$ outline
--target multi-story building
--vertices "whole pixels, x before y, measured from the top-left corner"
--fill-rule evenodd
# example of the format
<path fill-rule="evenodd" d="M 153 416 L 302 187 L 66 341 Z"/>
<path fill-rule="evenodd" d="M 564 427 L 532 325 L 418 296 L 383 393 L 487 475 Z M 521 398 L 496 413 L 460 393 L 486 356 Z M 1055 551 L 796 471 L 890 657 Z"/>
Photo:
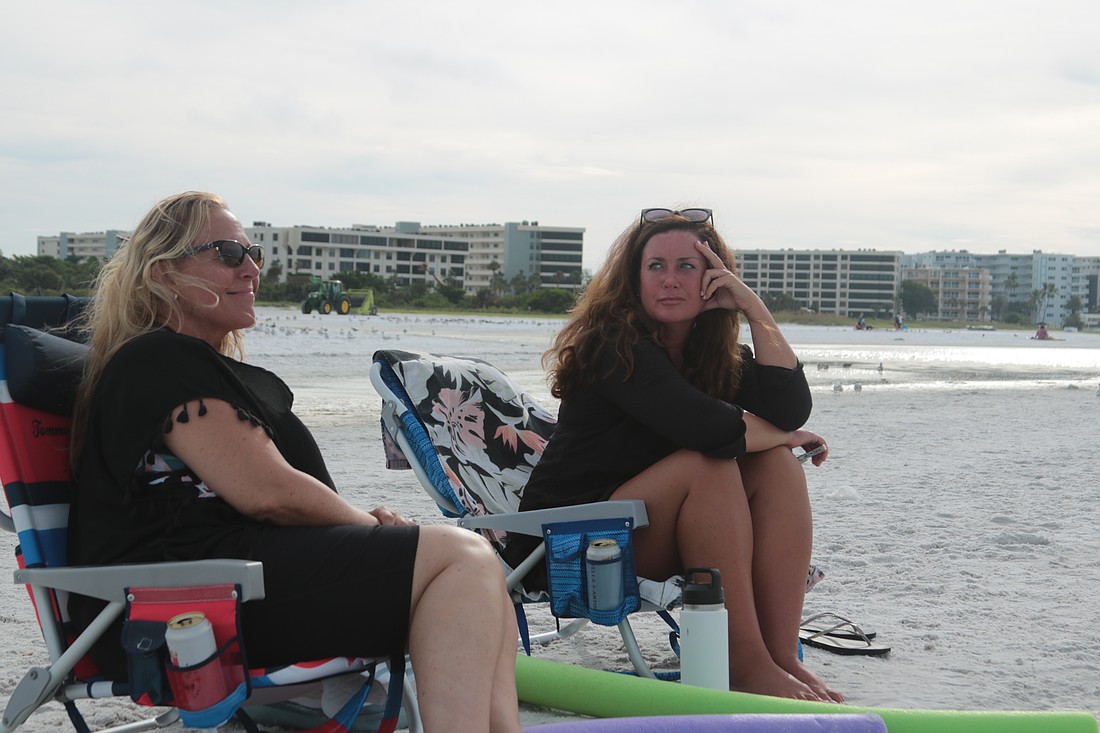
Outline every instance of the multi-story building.
<path fill-rule="evenodd" d="M 1072 293 L 1078 296 L 1082 310 L 1086 312 L 1094 311 L 1100 302 L 1100 257 L 1076 257 L 1074 263 L 1071 284 Z"/>
<path fill-rule="evenodd" d="M 582 281 L 583 228 L 549 227 L 539 225 L 537 221 L 486 225 L 430 226 L 421 230 L 440 235 L 466 239 L 470 244 L 466 265 L 465 290 L 469 295 L 490 286 L 496 273 L 508 281 L 521 274 L 528 278 L 536 278 L 542 287 L 557 287 L 573 290 L 579 289 Z"/>
<path fill-rule="evenodd" d="M 280 227 L 259 220 L 245 230 L 251 240 L 266 247 L 265 275 L 274 268 L 283 282 L 291 274 L 317 275 L 329 280 L 342 271 L 370 272 L 403 287 L 414 282 L 455 282 L 471 294 L 521 274 L 543 286 L 577 290 L 582 283 L 583 227 L 549 227 L 526 221 L 481 225 L 425 226 L 415 222 L 398 222 L 392 227 L 356 225 L 344 228 L 309 226 Z M 126 238 L 129 232 L 110 230 L 106 232 L 82 234 L 64 233 L 51 237 L 38 237 L 38 253 L 59 257 L 108 258 Z"/>
<path fill-rule="evenodd" d="M 117 230 L 108 230 L 104 232 L 75 233 L 63 232 L 56 236 L 37 236 L 37 255 L 53 256 L 62 259 L 73 257 L 85 262 L 89 258 L 108 259 L 126 239 L 128 232 Z"/>
<path fill-rule="evenodd" d="M 992 289 L 992 277 L 988 269 L 967 267 L 900 267 L 900 281 L 913 280 L 929 288 L 936 297 L 937 307 L 936 318 L 942 320 L 984 321 L 991 320 Z"/>
<path fill-rule="evenodd" d="M 264 246 L 266 255 L 264 272 L 275 274 L 284 282 L 289 275 L 315 275 L 331 280 L 344 271 L 355 271 L 375 274 L 400 286 L 406 286 L 418 281 L 429 283 L 453 280 L 458 283 L 463 283 L 469 243 L 463 239 L 421 234 L 419 224 L 399 221 L 396 226 L 388 228 L 360 225 L 344 228 L 304 226 L 276 227 L 267 222 L 256 221 L 244 230 L 251 241 Z"/>
<path fill-rule="evenodd" d="M 780 251 L 764 250 L 737 250 L 738 273 L 747 285 L 759 293 L 784 293 L 794 298 L 806 307 L 822 313 L 856 317 L 861 314 L 894 313 L 897 294 L 899 261 L 903 253 L 896 251 L 852 250 L 802 250 L 789 249 Z"/>
<path fill-rule="evenodd" d="M 1029 302 L 1036 295 L 1034 318 L 1036 322 L 1045 322 L 1059 327 L 1069 314 L 1068 302 L 1075 294 L 1083 301 L 1090 297 L 1087 291 L 1090 282 L 1087 274 L 1075 274 L 1077 261 L 1097 258 L 1078 258 L 1072 255 L 1041 252 L 1037 249 L 1030 254 L 1010 254 L 1003 250 L 995 254 L 979 254 L 963 250 L 942 252 L 936 251 L 904 256 L 903 266 L 931 268 L 939 267 L 972 268 L 985 268 L 991 273 L 993 297 L 1004 296 L 1007 302 Z"/>

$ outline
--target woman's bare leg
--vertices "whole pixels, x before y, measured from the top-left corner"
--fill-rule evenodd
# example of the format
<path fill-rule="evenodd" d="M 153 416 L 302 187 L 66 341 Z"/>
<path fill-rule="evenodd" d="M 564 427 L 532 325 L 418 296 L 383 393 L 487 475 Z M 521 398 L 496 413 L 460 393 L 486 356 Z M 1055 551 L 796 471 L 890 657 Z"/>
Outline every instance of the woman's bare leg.
<path fill-rule="evenodd" d="M 751 513 L 754 539 L 753 584 L 761 635 L 775 662 L 782 668 L 811 687 L 820 696 L 840 702 L 844 699 L 798 660 L 797 649 L 798 631 L 803 611 L 807 572 L 811 556 L 813 535 L 812 516 L 806 483 L 805 468 L 785 446 L 741 457 L 738 462 Z"/>
<path fill-rule="evenodd" d="M 660 461 L 613 492 L 612 499 L 640 499 L 646 502 L 650 526 L 635 533 L 635 556 L 639 574 L 661 579 L 682 572 L 685 567 L 715 567 L 720 571 L 729 615 L 730 689 L 791 698 L 820 700 L 818 693 L 775 663 L 761 633 L 753 585 L 754 538 L 750 508 L 736 460 L 710 459 L 695 451 L 681 450 Z"/>
<path fill-rule="evenodd" d="M 425 729 L 436 733 L 442 731 L 467 731 L 515 733 L 521 730 L 515 684 L 515 662 L 517 634 L 514 612 L 504 586 L 504 577 L 494 551 L 482 537 L 466 530 L 444 526 L 422 526 L 414 569 L 409 648 L 417 683 L 420 711 Z"/>

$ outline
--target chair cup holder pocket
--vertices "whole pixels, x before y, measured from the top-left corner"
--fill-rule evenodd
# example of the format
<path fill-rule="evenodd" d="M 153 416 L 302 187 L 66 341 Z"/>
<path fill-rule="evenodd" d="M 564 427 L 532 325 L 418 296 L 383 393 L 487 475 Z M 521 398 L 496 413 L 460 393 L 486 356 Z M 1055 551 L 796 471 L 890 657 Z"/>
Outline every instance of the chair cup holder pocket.
<path fill-rule="evenodd" d="M 152 705 L 163 705 L 172 703 L 173 695 L 166 669 L 168 662 L 168 652 L 165 638 L 166 624 L 158 621 L 128 620 L 123 627 L 121 641 L 127 657 L 127 666 L 131 697 L 135 702 Z"/>
<path fill-rule="evenodd" d="M 547 524 L 542 527 L 546 553 L 546 562 L 552 614 L 559 618 L 587 618 L 597 624 L 612 626 L 617 624 L 640 607 L 631 536 L 632 521 L 625 519 L 579 521 Z M 590 545 L 597 540 L 613 540 L 619 553 L 618 567 L 608 566 L 598 568 L 586 558 Z M 596 600 L 590 586 L 606 591 L 608 579 L 616 587 L 621 580 L 621 598 L 617 604 L 607 607 Z"/>
<path fill-rule="evenodd" d="M 202 711 L 213 707 L 231 695 L 243 680 L 244 672 L 241 662 L 239 639 L 235 636 L 209 657 L 196 664 L 182 667 L 178 666 L 169 660 L 166 666 L 167 674 L 175 700 L 174 705 L 182 710 L 189 711 Z"/>
<path fill-rule="evenodd" d="M 123 627 L 123 642 L 130 659 L 131 696 L 139 703 L 171 705 L 179 709 L 182 722 L 187 728 L 217 728 L 231 717 L 251 692 L 247 661 L 241 640 L 239 586 L 225 585 L 139 588 L 127 588 L 128 606 Z M 184 633 L 171 632 L 168 627 L 173 618 L 198 615 L 206 624 L 172 627 Z"/>

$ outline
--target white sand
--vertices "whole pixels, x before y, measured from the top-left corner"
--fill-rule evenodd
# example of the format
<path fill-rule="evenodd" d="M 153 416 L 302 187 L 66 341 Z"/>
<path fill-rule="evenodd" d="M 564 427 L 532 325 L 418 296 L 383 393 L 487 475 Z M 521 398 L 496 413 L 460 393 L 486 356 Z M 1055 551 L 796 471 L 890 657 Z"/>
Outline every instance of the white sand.
<path fill-rule="evenodd" d="M 887 658 L 845 657 L 807 648 L 806 660 L 855 704 L 911 708 L 1085 710 L 1100 715 L 1100 632 L 1095 622 L 1100 593 L 1100 464 L 1096 450 L 1100 442 L 1100 336 L 1068 333 L 1066 342 L 1033 343 L 1024 334 L 855 332 L 847 329 L 784 328 L 806 365 L 817 403 L 809 426 L 827 437 L 833 450 L 825 467 L 808 470 L 816 523 L 815 558 L 828 576 L 807 598 L 806 614 L 833 610 L 874 628 L 893 651 Z M 478 356 L 494 362 L 550 404 L 538 359 L 561 321 L 555 320 L 305 316 L 262 308 L 260 329 L 249 336 L 250 360 L 280 373 L 295 391 L 300 414 L 315 433 L 339 487 L 353 501 L 367 507 L 385 503 L 422 522 L 443 521 L 409 472 L 386 472 L 378 435 L 378 402 L 366 374 L 375 348 L 401 348 Z M 36 624 L 22 587 L 0 583 L 0 706 L 29 666 L 46 662 Z M 591 627 L 575 638 L 535 652 L 539 656 L 600 668 L 628 668 L 616 631 Z M 636 624 L 643 650 L 657 668 L 674 666 L 661 622 L 645 620 Z M 91 723 L 138 719 L 133 707 L 112 700 L 80 703 Z M 20 729 L 38 732 L 70 729 L 62 708 L 51 703 Z M 557 718 L 556 713 L 523 707 L 525 724 Z M 0 554 L 11 559 L 14 537 L 0 534 Z M 531 625 L 547 629 L 553 619 L 533 610 Z"/>

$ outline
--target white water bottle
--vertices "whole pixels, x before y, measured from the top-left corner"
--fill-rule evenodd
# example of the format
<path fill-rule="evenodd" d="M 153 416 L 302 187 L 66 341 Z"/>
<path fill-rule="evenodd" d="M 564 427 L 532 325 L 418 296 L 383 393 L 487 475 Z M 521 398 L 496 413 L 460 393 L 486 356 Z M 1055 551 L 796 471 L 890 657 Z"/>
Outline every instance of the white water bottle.
<path fill-rule="evenodd" d="M 712 568 L 690 568 L 685 571 L 685 585 L 683 591 L 683 608 L 680 615 L 681 681 L 684 684 L 729 691 L 728 615 L 724 603 L 724 597 L 719 570 Z M 705 574 L 710 576 L 710 581 L 706 583 L 694 582 L 695 574 Z"/>

